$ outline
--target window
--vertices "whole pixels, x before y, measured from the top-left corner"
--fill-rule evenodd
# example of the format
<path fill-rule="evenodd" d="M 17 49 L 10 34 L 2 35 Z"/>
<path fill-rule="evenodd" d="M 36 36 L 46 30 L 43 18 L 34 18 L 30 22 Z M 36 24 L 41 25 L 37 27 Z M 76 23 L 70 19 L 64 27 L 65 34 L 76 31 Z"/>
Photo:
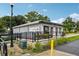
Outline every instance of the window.
<path fill-rule="evenodd" d="M 27 37 L 27 33 L 25 32 L 23 33 L 21 34 L 23 35 L 21 35 L 23 39 L 26 39 Z"/>
<path fill-rule="evenodd" d="M 22 34 L 21 33 L 18 33 L 16 34 L 17 38 L 21 38 L 19 39 L 23 38 L 21 36 Z"/>
<path fill-rule="evenodd" d="M 51 32 L 50 32 L 53 37 L 53 27 L 51 27 Z"/>
<path fill-rule="evenodd" d="M 59 34 L 61 34 L 61 28 L 59 28 Z"/>
<path fill-rule="evenodd" d="M 58 28 L 56 26 L 56 37 L 58 33 Z"/>
<path fill-rule="evenodd" d="M 48 26 L 44 26 L 44 34 L 49 34 L 49 27 Z"/>
<path fill-rule="evenodd" d="M 32 39 L 32 32 L 27 32 L 27 39 Z"/>

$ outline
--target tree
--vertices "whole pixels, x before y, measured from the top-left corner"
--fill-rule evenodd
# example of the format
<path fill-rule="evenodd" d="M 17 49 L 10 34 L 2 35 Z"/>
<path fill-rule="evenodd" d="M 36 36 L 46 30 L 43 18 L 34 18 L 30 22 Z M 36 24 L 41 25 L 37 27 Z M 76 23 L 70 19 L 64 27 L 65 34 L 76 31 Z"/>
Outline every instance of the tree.
<path fill-rule="evenodd" d="M 77 21 L 76 24 L 76 31 L 79 31 L 79 21 Z"/>
<path fill-rule="evenodd" d="M 44 16 L 35 11 L 30 11 L 32 12 L 27 12 L 29 13 L 25 15 L 26 21 L 27 23 L 27 21 L 34 22 L 32 21 L 42 20 L 49 21 L 49 18 L 46 16 Z"/>
<path fill-rule="evenodd" d="M 2 32 L 3 31 L 4 33 L 4 29 L 6 33 L 8 30 L 9 27 L 10 29 L 10 16 L 4 16 L 0 18 L 0 31 Z M 11 22 L 12 20 L 12 27 L 15 26 L 20 25 L 25 23 L 25 19 L 24 16 L 18 15 L 17 16 L 13 16 Z"/>
<path fill-rule="evenodd" d="M 76 30 L 74 29 L 75 27 L 75 22 L 72 21 L 72 18 L 69 17 L 68 16 L 64 22 L 63 21 L 64 29 L 66 32 L 73 32 L 71 31 Z"/>
<path fill-rule="evenodd" d="M 32 21 L 42 20 L 49 21 L 49 18 L 46 16 L 44 16 L 35 11 L 32 11 L 27 14 L 25 14 L 25 16 L 20 15 L 14 16 L 13 16 L 11 20 L 12 22 L 12 27 L 15 26 L 23 24 L 29 22 L 27 21 L 34 22 Z M 4 16 L 0 18 L 0 29 L 1 33 L 4 29 L 6 30 L 5 33 L 9 27 L 10 29 L 10 18 L 12 17 L 8 16 Z"/>
<path fill-rule="evenodd" d="M 25 20 L 24 16 L 20 15 L 16 15 L 18 16 L 14 16 L 15 26 L 20 25 L 26 23 Z"/>
<path fill-rule="evenodd" d="M 15 16 L 13 16 L 12 21 L 11 19 L 12 23 L 12 27 L 15 26 L 20 25 L 25 23 L 25 18 L 23 16 L 19 15 Z M 1 17 L 1 19 L 5 24 L 5 25 L 7 28 L 10 27 L 10 16 L 3 16 L 5 17 Z"/>
<path fill-rule="evenodd" d="M 0 33 L 1 33 L 5 32 L 6 29 L 5 28 L 4 22 L 0 20 Z"/>
<path fill-rule="evenodd" d="M 1 18 L 2 23 L 3 22 L 7 29 L 10 25 L 10 16 L 4 16 L 2 17 Z"/>

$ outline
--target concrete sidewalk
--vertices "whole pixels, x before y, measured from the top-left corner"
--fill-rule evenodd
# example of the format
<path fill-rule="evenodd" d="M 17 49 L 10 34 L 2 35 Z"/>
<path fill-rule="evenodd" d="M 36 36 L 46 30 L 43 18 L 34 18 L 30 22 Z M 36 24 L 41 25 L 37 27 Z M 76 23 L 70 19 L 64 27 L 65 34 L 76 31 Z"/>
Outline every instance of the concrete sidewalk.
<path fill-rule="evenodd" d="M 51 55 L 51 51 L 50 50 L 46 50 L 48 51 L 45 51 L 34 56 L 77 56 L 72 54 L 71 54 L 64 52 L 56 50 L 55 50 L 53 55 Z"/>
<path fill-rule="evenodd" d="M 79 35 L 79 33 L 74 33 L 76 34 L 67 34 L 63 37 L 70 37 Z"/>

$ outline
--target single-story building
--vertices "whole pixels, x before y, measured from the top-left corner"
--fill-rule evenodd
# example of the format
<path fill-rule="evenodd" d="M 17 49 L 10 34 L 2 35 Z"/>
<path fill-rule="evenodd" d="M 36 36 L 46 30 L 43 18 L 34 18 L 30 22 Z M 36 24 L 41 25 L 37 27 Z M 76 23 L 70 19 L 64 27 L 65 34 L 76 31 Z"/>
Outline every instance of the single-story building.
<path fill-rule="evenodd" d="M 64 27 L 60 24 L 49 22 L 40 20 L 38 21 L 30 22 L 28 23 L 16 26 L 13 27 L 13 32 L 15 35 L 15 37 L 23 39 L 30 39 L 35 40 L 37 38 L 35 37 L 38 33 L 39 35 L 42 34 L 48 34 L 52 36 L 50 37 L 56 37 L 57 38 L 62 36 L 63 28 Z"/>

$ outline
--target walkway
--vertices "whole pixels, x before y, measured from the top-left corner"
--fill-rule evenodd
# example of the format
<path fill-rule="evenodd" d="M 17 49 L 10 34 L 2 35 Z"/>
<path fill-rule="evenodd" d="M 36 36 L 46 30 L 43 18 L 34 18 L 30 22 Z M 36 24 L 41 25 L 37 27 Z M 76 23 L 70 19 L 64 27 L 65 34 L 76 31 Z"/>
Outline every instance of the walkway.
<path fill-rule="evenodd" d="M 55 50 L 53 55 L 51 55 L 50 50 L 46 51 L 45 51 L 34 56 L 75 56 L 75 55 L 64 52 L 56 50 Z"/>
<path fill-rule="evenodd" d="M 49 50 L 39 53 L 32 55 L 28 54 L 28 53 L 21 56 L 77 56 L 75 55 L 64 52 L 56 50 L 55 50 L 53 55 L 51 55 L 51 51 Z"/>
<path fill-rule="evenodd" d="M 74 33 L 76 34 L 68 34 L 64 36 L 66 37 L 70 37 L 79 35 L 79 33 Z"/>

